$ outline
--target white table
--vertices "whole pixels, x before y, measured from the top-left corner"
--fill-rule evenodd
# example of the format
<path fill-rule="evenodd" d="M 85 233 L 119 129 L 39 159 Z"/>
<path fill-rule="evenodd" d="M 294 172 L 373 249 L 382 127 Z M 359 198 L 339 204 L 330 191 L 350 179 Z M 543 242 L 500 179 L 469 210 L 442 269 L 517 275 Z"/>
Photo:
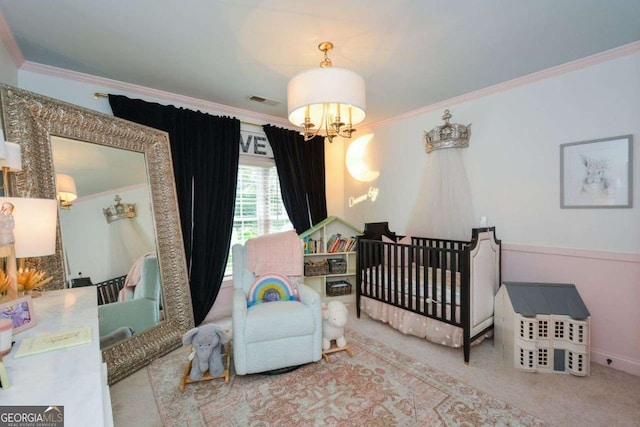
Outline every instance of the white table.
<path fill-rule="evenodd" d="M 31 405 L 64 406 L 65 426 L 108 426 L 113 424 L 109 391 L 106 382 L 106 366 L 102 362 L 102 357 L 99 345 L 97 299 L 95 286 L 45 292 L 41 297 L 33 299 L 34 308 L 37 325 L 14 336 L 15 343 L 10 353 L 4 359 L 10 384 L 9 389 L 0 389 L 0 405 Z M 35 334 L 59 332 L 86 326 L 92 327 L 92 342 L 81 345 L 15 359 L 15 354 L 22 340 Z"/>

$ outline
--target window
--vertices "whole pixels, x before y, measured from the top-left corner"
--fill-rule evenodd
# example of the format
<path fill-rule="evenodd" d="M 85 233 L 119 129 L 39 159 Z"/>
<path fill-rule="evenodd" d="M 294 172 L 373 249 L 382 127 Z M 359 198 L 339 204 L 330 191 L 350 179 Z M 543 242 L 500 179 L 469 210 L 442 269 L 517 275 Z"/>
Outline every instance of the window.
<path fill-rule="evenodd" d="M 555 321 L 555 330 L 554 337 L 558 339 L 564 339 L 564 322 L 560 321 Z"/>
<path fill-rule="evenodd" d="M 249 239 L 262 235 L 293 229 L 283 204 L 279 185 L 279 181 L 276 168 L 272 162 L 261 162 L 257 164 L 244 164 L 239 165 L 235 207 L 235 212 L 231 244 L 243 244 Z M 232 275 L 232 254 L 230 251 L 226 266 L 225 275 Z"/>
<path fill-rule="evenodd" d="M 539 348 L 538 351 L 538 366 L 542 367 L 546 367 L 548 366 L 549 358 L 549 353 L 547 348 Z"/>
<path fill-rule="evenodd" d="M 538 337 L 541 338 L 548 338 L 548 322 L 545 320 L 538 320 Z"/>

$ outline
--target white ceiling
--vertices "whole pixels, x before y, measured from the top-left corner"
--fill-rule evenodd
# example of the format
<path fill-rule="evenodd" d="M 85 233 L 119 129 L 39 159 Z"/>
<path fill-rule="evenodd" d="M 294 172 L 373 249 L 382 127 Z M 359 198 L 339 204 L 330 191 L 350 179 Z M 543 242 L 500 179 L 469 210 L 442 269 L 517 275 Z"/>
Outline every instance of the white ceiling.
<path fill-rule="evenodd" d="M 340 0 L 307 1 L 299 0 L 185 0 L 72 0 L 38 1 L 0 0 L 0 8 L 26 60 L 209 101 L 276 117 L 286 118 L 286 84 L 296 73 L 318 65 L 323 55 L 316 46 L 327 39 L 337 46 L 330 56 L 335 66 L 352 69 L 364 76 L 367 86 L 367 125 L 442 101 L 636 41 L 640 40 L 640 0 L 630 0 Z M 251 94 L 278 101 L 278 105 L 270 106 L 247 100 Z"/>

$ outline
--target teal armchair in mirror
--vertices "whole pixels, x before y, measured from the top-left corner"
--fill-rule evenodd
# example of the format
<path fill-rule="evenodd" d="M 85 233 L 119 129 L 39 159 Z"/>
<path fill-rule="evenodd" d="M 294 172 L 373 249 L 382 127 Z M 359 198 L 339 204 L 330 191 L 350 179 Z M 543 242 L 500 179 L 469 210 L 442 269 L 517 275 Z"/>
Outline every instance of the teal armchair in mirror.
<path fill-rule="evenodd" d="M 129 334 L 134 334 L 148 329 L 158 324 L 161 319 L 161 303 L 160 280 L 158 270 L 158 264 L 156 256 L 147 256 L 140 260 L 139 278 L 134 286 L 125 286 L 122 291 L 123 295 L 122 301 L 102 305 L 98 306 L 99 324 L 101 343 L 105 346 L 116 337 Z"/>

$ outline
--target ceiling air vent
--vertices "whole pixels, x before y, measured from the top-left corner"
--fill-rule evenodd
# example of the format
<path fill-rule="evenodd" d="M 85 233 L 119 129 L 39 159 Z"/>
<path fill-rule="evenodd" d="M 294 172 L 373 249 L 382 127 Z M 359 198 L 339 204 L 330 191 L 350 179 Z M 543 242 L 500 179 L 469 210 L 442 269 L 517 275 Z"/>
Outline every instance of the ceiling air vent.
<path fill-rule="evenodd" d="M 274 106 L 280 104 L 280 103 L 281 102 L 254 95 L 249 97 L 250 100 L 263 104 Z"/>

